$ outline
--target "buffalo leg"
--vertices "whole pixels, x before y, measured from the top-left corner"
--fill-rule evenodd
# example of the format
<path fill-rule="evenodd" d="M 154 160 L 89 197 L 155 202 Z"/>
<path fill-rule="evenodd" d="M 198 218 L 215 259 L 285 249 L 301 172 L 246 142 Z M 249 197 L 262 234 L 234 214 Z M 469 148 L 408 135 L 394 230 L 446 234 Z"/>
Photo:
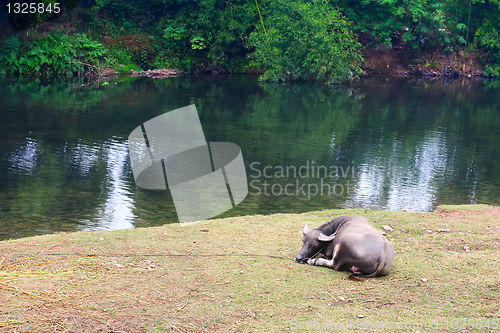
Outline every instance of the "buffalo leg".
<path fill-rule="evenodd" d="M 338 252 L 339 248 L 339 245 L 337 244 L 334 249 L 334 253 L 333 254 L 332 259 L 329 260 L 322 258 L 308 259 L 307 263 L 310 265 L 322 266 L 332 268 L 336 269 L 335 268 L 335 266 L 334 261 Z"/>
<path fill-rule="evenodd" d="M 307 263 L 310 265 L 322 266 L 332 268 L 334 267 L 334 259 L 329 260 L 322 258 L 317 258 L 313 259 L 308 259 Z"/>

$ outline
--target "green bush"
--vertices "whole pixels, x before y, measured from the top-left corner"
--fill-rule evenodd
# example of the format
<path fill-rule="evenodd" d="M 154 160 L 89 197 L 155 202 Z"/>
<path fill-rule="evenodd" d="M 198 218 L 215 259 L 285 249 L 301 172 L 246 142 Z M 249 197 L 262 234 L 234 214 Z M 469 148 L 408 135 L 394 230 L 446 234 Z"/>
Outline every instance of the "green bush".
<path fill-rule="evenodd" d="M 22 42 L 19 40 L 17 36 L 13 34 L 6 40 L 4 46 L 0 48 L 0 64 L 2 65 L 4 72 L 11 71 L 11 73 L 13 69 L 6 66 L 7 62 L 7 58 L 12 57 L 11 53 L 14 53 L 14 57 L 16 54 L 18 49 L 22 46 Z"/>
<path fill-rule="evenodd" d="M 500 35 L 499 31 L 500 27 L 500 18 L 498 15 L 494 18 L 485 20 L 480 28 L 476 32 L 475 37 L 475 41 L 478 46 L 478 48 L 485 52 L 485 59 L 489 64 L 485 66 L 485 71 L 483 74 L 490 77 L 500 77 Z"/>
<path fill-rule="evenodd" d="M 416 51 L 421 50 L 428 46 L 441 46 L 442 50 L 451 51 L 455 47 L 467 44 L 467 36 L 470 32 L 468 15 L 470 10 L 470 1 L 464 2 L 432 0 L 370 0 L 358 1 L 340 0 L 340 6 L 347 17 L 354 22 L 354 30 L 362 35 L 366 43 L 374 45 L 384 44 L 390 47 L 395 40 L 402 38 Z"/>
<path fill-rule="evenodd" d="M 137 71 L 141 71 L 140 67 L 135 64 L 131 59 L 132 56 L 124 50 L 116 48 L 117 49 L 110 49 L 109 54 L 110 52 L 110 56 L 116 59 L 113 69 L 121 73 L 126 73 L 130 72 L 130 68 Z"/>
<path fill-rule="evenodd" d="M 485 70 L 483 74 L 485 76 L 492 77 L 496 77 L 496 78 L 500 77 L 500 64 L 490 64 L 485 66 Z"/>
<path fill-rule="evenodd" d="M 105 60 L 105 55 L 106 51 L 102 45 L 94 41 L 89 40 L 85 34 L 77 34 L 72 36 L 62 33 L 53 33 L 44 38 L 38 38 L 31 42 L 20 44 L 12 38 L 10 43 L 18 45 L 17 49 L 10 47 L 8 42 L 5 47 L 0 50 L 0 57 L 1 65 L 5 67 L 7 71 L 12 73 L 40 75 L 41 72 L 67 75 L 68 72 L 83 72 Z"/>
<path fill-rule="evenodd" d="M 500 27 L 500 18 L 499 17 L 489 20 L 485 20 L 480 28 L 476 32 L 475 37 L 475 41 L 479 48 L 486 52 L 489 56 L 489 61 L 495 63 L 500 64 L 500 35 L 499 31 Z"/>
<path fill-rule="evenodd" d="M 353 78 L 361 73 L 360 66 L 363 60 L 360 51 L 360 46 L 350 28 L 350 23 L 336 10 L 326 3 L 305 3 L 301 1 L 293 1 L 280 0 L 268 2 L 263 8 L 263 20 L 267 30 L 267 35 L 261 27 L 250 34 L 248 47 L 255 49 L 250 56 L 253 66 L 266 70 L 261 80 L 278 81 L 288 78 L 301 79 L 317 78 L 324 79 L 333 82 Z"/>

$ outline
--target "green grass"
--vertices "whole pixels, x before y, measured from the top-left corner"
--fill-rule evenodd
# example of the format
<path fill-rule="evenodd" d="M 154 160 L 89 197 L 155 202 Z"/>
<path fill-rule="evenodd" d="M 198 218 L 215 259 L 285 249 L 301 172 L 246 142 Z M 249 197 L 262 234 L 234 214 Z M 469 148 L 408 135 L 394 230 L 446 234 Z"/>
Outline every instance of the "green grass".
<path fill-rule="evenodd" d="M 477 211 L 486 209 L 490 206 L 482 204 L 477 204 L 479 205 L 443 205 L 439 206 L 439 209 L 449 211 L 457 210 L 468 211 Z"/>
<path fill-rule="evenodd" d="M 433 213 L 414 213 L 364 210 L 332 210 L 299 214 L 281 214 L 265 216 L 247 216 L 204 221 L 183 226 L 175 225 L 130 230 L 63 233 L 0 242 L 0 331 L 35 331 L 108 332 L 112 331 L 165 332 L 226 332 L 289 331 L 295 328 L 307 329 L 307 323 L 345 324 L 384 323 L 439 322 L 439 327 L 432 332 L 459 331 L 451 326 L 461 324 L 457 320 L 465 318 L 500 324 L 500 285 L 498 278 L 500 271 L 500 208 L 481 205 L 471 206 L 441 206 Z M 310 227 L 317 227 L 336 216 L 355 213 L 365 215 L 378 229 L 387 224 L 395 229 L 387 234 L 397 253 L 389 276 L 359 282 L 348 279 L 349 272 L 338 272 L 325 268 L 298 264 L 291 261 L 301 248 L 300 231 L 308 220 Z M 353 331 L 339 325 L 335 331 Z M 430 331 L 424 327 L 421 332 Z"/>

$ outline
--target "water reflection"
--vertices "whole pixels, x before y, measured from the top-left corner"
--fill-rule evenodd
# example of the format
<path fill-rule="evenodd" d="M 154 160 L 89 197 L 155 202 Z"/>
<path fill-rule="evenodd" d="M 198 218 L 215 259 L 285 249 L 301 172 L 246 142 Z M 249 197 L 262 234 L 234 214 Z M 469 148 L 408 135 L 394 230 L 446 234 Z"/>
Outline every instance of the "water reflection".
<path fill-rule="evenodd" d="M 392 152 L 386 160 L 380 151 L 371 152 L 366 158 L 367 164 L 362 165 L 354 197 L 345 204 L 351 207 L 364 207 L 376 209 L 383 208 L 389 210 L 406 210 L 412 212 L 422 212 L 431 211 L 435 205 L 436 194 L 440 183 L 443 179 L 447 164 L 447 150 L 446 141 L 441 132 L 432 132 L 423 138 L 423 142 L 419 143 L 414 156 L 408 156 L 401 149 L 402 142 L 394 142 Z M 409 165 L 400 160 L 410 158 L 411 162 Z"/>
<path fill-rule="evenodd" d="M 261 84 L 248 77 L 180 77 L 165 80 L 135 79 L 127 78 L 105 87 L 87 87 L 62 81 L 43 84 L 17 80 L 0 83 L 0 98 L 7 102 L 0 117 L 0 239 L 63 231 L 118 229 L 178 222 L 175 210 L 169 191 L 148 191 L 135 186 L 127 150 L 127 136 L 139 124 L 168 111 L 196 103 L 207 142 L 233 142 L 241 147 L 248 175 L 257 175 L 249 166 L 258 161 L 260 170 L 266 166 L 301 167 L 308 163 L 324 167 L 356 168 L 356 172 L 322 179 L 316 175 L 305 179 L 297 176 L 248 178 L 262 184 L 266 181 L 277 189 L 289 188 L 291 194 L 249 195 L 242 203 L 218 217 L 254 214 L 295 212 L 344 207 L 360 207 L 418 212 L 432 211 L 437 204 L 500 203 L 500 110 L 500 87 L 474 82 L 450 82 L 366 79 L 338 86 L 309 83 L 279 84 Z M 321 188 L 321 184 L 351 186 L 353 190 L 336 193 L 302 193 L 294 187 Z"/>
<path fill-rule="evenodd" d="M 37 152 L 37 144 L 36 140 L 29 137 L 26 137 L 24 142 L 12 153 L 7 158 L 10 163 L 8 170 L 11 172 L 15 172 L 30 173 L 34 171 L 36 166 L 39 155 Z"/>
<path fill-rule="evenodd" d="M 86 144 L 83 140 L 78 140 L 77 144 L 69 147 L 65 146 L 62 152 L 63 154 L 67 154 L 69 161 L 70 159 L 71 166 L 75 167 L 81 178 L 88 176 L 91 171 L 97 164 L 100 153 L 101 148 L 98 146 L 94 146 Z"/>
<path fill-rule="evenodd" d="M 86 227 L 82 229 L 86 231 L 95 230 L 112 230 L 134 228 L 132 223 L 135 217 L 133 211 L 135 208 L 134 201 L 131 196 L 129 179 L 130 173 L 125 170 L 130 169 L 127 144 L 112 140 L 107 148 L 105 159 L 107 164 L 106 189 L 107 194 L 105 203 L 98 208 L 96 218 L 92 221 L 86 220 L 82 221 Z"/>

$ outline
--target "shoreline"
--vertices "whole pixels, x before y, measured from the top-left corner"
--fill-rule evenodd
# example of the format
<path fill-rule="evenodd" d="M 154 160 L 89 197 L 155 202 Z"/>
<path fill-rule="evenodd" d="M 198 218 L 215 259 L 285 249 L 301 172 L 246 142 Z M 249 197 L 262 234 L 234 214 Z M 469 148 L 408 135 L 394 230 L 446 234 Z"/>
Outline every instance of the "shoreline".
<path fill-rule="evenodd" d="M 204 220 L 181 223 L 177 222 L 173 223 L 166 223 L 160 226 L 138 227 L 126 229 L 109 229 L 111 230 L 102 229 L 86 231 L 62 231 L 29 236 L 16 238 L 0 239 L 0 248 L 3 242 L 10 242 L 23 240 L 27 240 L 38 237 L 47 237 L 59 235 L 68 235 L 84 233 L 97 233 L 102 232 L 106 233 L 130 230 L 138 230 L 156 228 L 163 228 L 169 226 L 174 226 L 185 227 L 193 225 L 205 224 L 215 221 L 221 221 L 233 219 L 241 219 L 245 220 L 250 219 L 265 219 L 271 216 L 278 216 L 282 215 L 293 216 L 311 215 L 333 211 L 342 213 L 342 212 L 359 211 L 374 213 L 388 214 L 389 213 L 396 214 L 400 213 L 405 214 L 430 214 L 439 213 L 445 211 L 473 211 L 493 208 L 498 207 L 485 204 L 465 204 L 461 205 L 438 205 L 433 212 L 408 212 L 404 210 L 400 211 L 394 211 L 378 210 L 366 208 L 351 208 L 329 209 L 299 213 L 273 213 L 266 215 L 257 214 L 251 215 L 245 215 Z M 498 206 L 499 211 L 500 213 L 500 206 Z"/>

